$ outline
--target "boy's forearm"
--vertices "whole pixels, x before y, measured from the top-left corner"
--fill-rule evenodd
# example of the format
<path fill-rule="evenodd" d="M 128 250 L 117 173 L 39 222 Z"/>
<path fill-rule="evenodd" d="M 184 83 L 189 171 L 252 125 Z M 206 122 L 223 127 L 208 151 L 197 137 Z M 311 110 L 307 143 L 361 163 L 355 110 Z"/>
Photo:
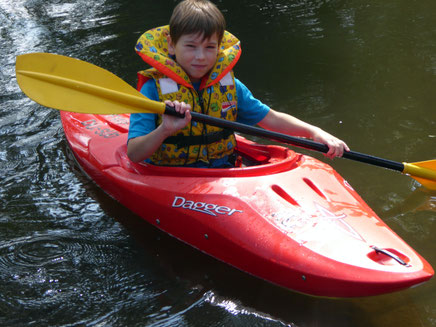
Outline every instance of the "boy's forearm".
<path fill-rule="evenodd" d="M 163 142 L 168 136 L 165 132 L 161 126 L 146 135 L 137 137 L 129 140 L 127 148 L 127 154 L 130 160 L 134 162 L 139 162 L 143 161 L 147 159 L 161 146 Z"/>
<path fill-rule="evenodd" d="M 319 128 L 313 125 L 304 122 L 288 114 L 276 111 L 271 109 L 267 115 L 258 125 L 263 128 L 281 133 L 312 139 Z"/>
<path fill-rule="evenodd" d="M 341 157 L 344 151 L 349 151 L 349 148 L 346 143 L 334 136 L 315 126 L 304 122 L 290 115 L 272 110 L 267 115 L 259 124 L 261 127 L 278 132 L 301 137 L 309 138 L 313 140 L 327 145 L 329 149 L 325 156 L 332 158 L 337 156 Z"/>

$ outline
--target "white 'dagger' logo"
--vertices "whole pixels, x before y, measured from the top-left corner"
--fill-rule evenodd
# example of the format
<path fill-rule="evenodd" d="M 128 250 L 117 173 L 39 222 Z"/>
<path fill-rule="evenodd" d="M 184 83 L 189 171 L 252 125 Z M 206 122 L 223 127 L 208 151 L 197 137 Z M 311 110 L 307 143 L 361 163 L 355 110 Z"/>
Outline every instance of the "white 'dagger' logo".
<path fill-rule="evenodd" d="M 224 206 L 220 206 L 216 204 L 201 202 L 197 202 L 191 201 L 179 196 L 175 196 L 173 203 L 172 202 L 172 207 L 177 208 L 181 208 L 195 211 L 203 213 L 214 216 L 221 215 L 226 215 L 230 216 L 236 212 L 243 212 L 242 210 L 232 209 L 228 207 Z"/>

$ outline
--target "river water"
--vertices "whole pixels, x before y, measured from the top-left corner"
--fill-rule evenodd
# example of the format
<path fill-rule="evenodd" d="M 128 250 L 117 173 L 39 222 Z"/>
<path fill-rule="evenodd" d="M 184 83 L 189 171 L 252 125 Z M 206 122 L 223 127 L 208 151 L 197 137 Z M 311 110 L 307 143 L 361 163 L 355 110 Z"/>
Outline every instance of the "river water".
<path fill-rule="evenodd" d="M 134 85 L 136 71 L 145 67 L 133 49 L 136 40 L 145 29 L 167 23 L 175 1 L 116 0 L 0 0 L 0 172 L 0 325 L 9 326 L 436 326 L 436 283 L 434 279 L 416 288 L 381 296 L 353 299 L 327 299 L 310 297 L 276 287 L 218 262 L 151 227 L 106 195 L 84 176 L 74 161 L 64 138 L 58 112 L 37 105 L 23 95 L 16 84 L 14 68 L 16 55 L 32 52 L 50 52 L 76 57 L 103 67 Z M 436 158 L 436 2 L 429 0 L 340 1 L 222 0 L 216 2 L 226 16 L 229 30 L 242 40 L 243 54 L 235 72 L 256 96 L 277 110 L 286 111 L 342 137 L 353 150 L 399 161 L 411 162 Z M 436 263 L 436 194 L 424 191 L 412 178 L 376 167 L 340 159 L 329 162 L 351 184 L 389 226 L 435 267 Z"/>

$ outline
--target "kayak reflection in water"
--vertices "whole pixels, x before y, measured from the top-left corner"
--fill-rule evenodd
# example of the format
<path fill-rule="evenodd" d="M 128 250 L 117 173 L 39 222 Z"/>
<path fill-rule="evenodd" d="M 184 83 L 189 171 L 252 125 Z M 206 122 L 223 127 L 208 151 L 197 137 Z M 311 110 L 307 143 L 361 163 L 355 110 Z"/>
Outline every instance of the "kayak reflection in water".
<path fill-rule="evenodd" d="M 349 151 L 348 146 L 341 140 L 319 128 L 304 122 L 288 114 L 275 111 L 254 97 L 245 85 L 235 77 L 232 70 L 241 55 L 240 43 L 237 38 L 225 30 L 225 19 L 217 7 L 208 0 L 184 0 L 175 7 L 169 25 L 155 28 L 144 33 L 137 42 L 135 50 L 152 68 L 138 73 L 138 90 L 152 100 L 163 101 L 180 113 L 185 114 L 184 118 L 148 113 L 131 115 L 130 121 L 127 152 L 130 159 L 135 162 L 146 161 L 156 165 L 222 168 L 233 166 L 232 157 L 236 144 L 234 133 L 229 130 L 192 121 L 190 112 L 194 111 L 215 117 L 250 125 L 258 125 L 268 130 L 311 139 L 327 145 L 329 150 L 325 155 L 331 158 L 342 156 L 344 151 Z"/>

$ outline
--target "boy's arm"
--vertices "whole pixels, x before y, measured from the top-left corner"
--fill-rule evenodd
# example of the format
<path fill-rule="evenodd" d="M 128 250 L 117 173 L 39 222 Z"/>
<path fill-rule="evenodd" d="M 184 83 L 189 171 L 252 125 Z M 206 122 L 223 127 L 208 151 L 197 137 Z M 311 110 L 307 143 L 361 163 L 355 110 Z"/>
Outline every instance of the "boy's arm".
<path fill-rule="evenodd" d="M 308 138 L 321 143 L 325 144 L 329 147 L 329 151 L 325 155 L 331 158 L 342 156 L 344 151 L 350 151 L 346 143 L 321 129 L 317 127 L 302 121 L 288 114 L 280 112 L 270 109 L 267 115 L 257 124 L 266 129 L 290 135 Z"/>
<path fill-rule="evenodd" d="M 129 140 L 127 147 L 127 154 L 130 160 L 134 162 L 140 162 L 145 160 L 151 156 L 161 145 L 167 136 L 161 125 L 160 126 L 148 134 L 134 138 Z"/>
<path fill-rule="evenodd" d="M 191 119 L 190 110 L 189 112 L 190 106 L 182 102 L 182 103 L 176 101 L 173 103 L 169 101 L 164 102 L 170 106 L 174 106 L 176 111 L 181 113 L 185 113 L 185 118 L 181 119 L 173 116 L 163 115 L 163 120 L 161 125 L 160 125 L 154 130 L 148 134 L 130 139 L 127 145 L 127 154 L 130 160 L 134 162 L 140 162 L 150 157 L 161 145 L 165 139 L 187 125 Z"/>

